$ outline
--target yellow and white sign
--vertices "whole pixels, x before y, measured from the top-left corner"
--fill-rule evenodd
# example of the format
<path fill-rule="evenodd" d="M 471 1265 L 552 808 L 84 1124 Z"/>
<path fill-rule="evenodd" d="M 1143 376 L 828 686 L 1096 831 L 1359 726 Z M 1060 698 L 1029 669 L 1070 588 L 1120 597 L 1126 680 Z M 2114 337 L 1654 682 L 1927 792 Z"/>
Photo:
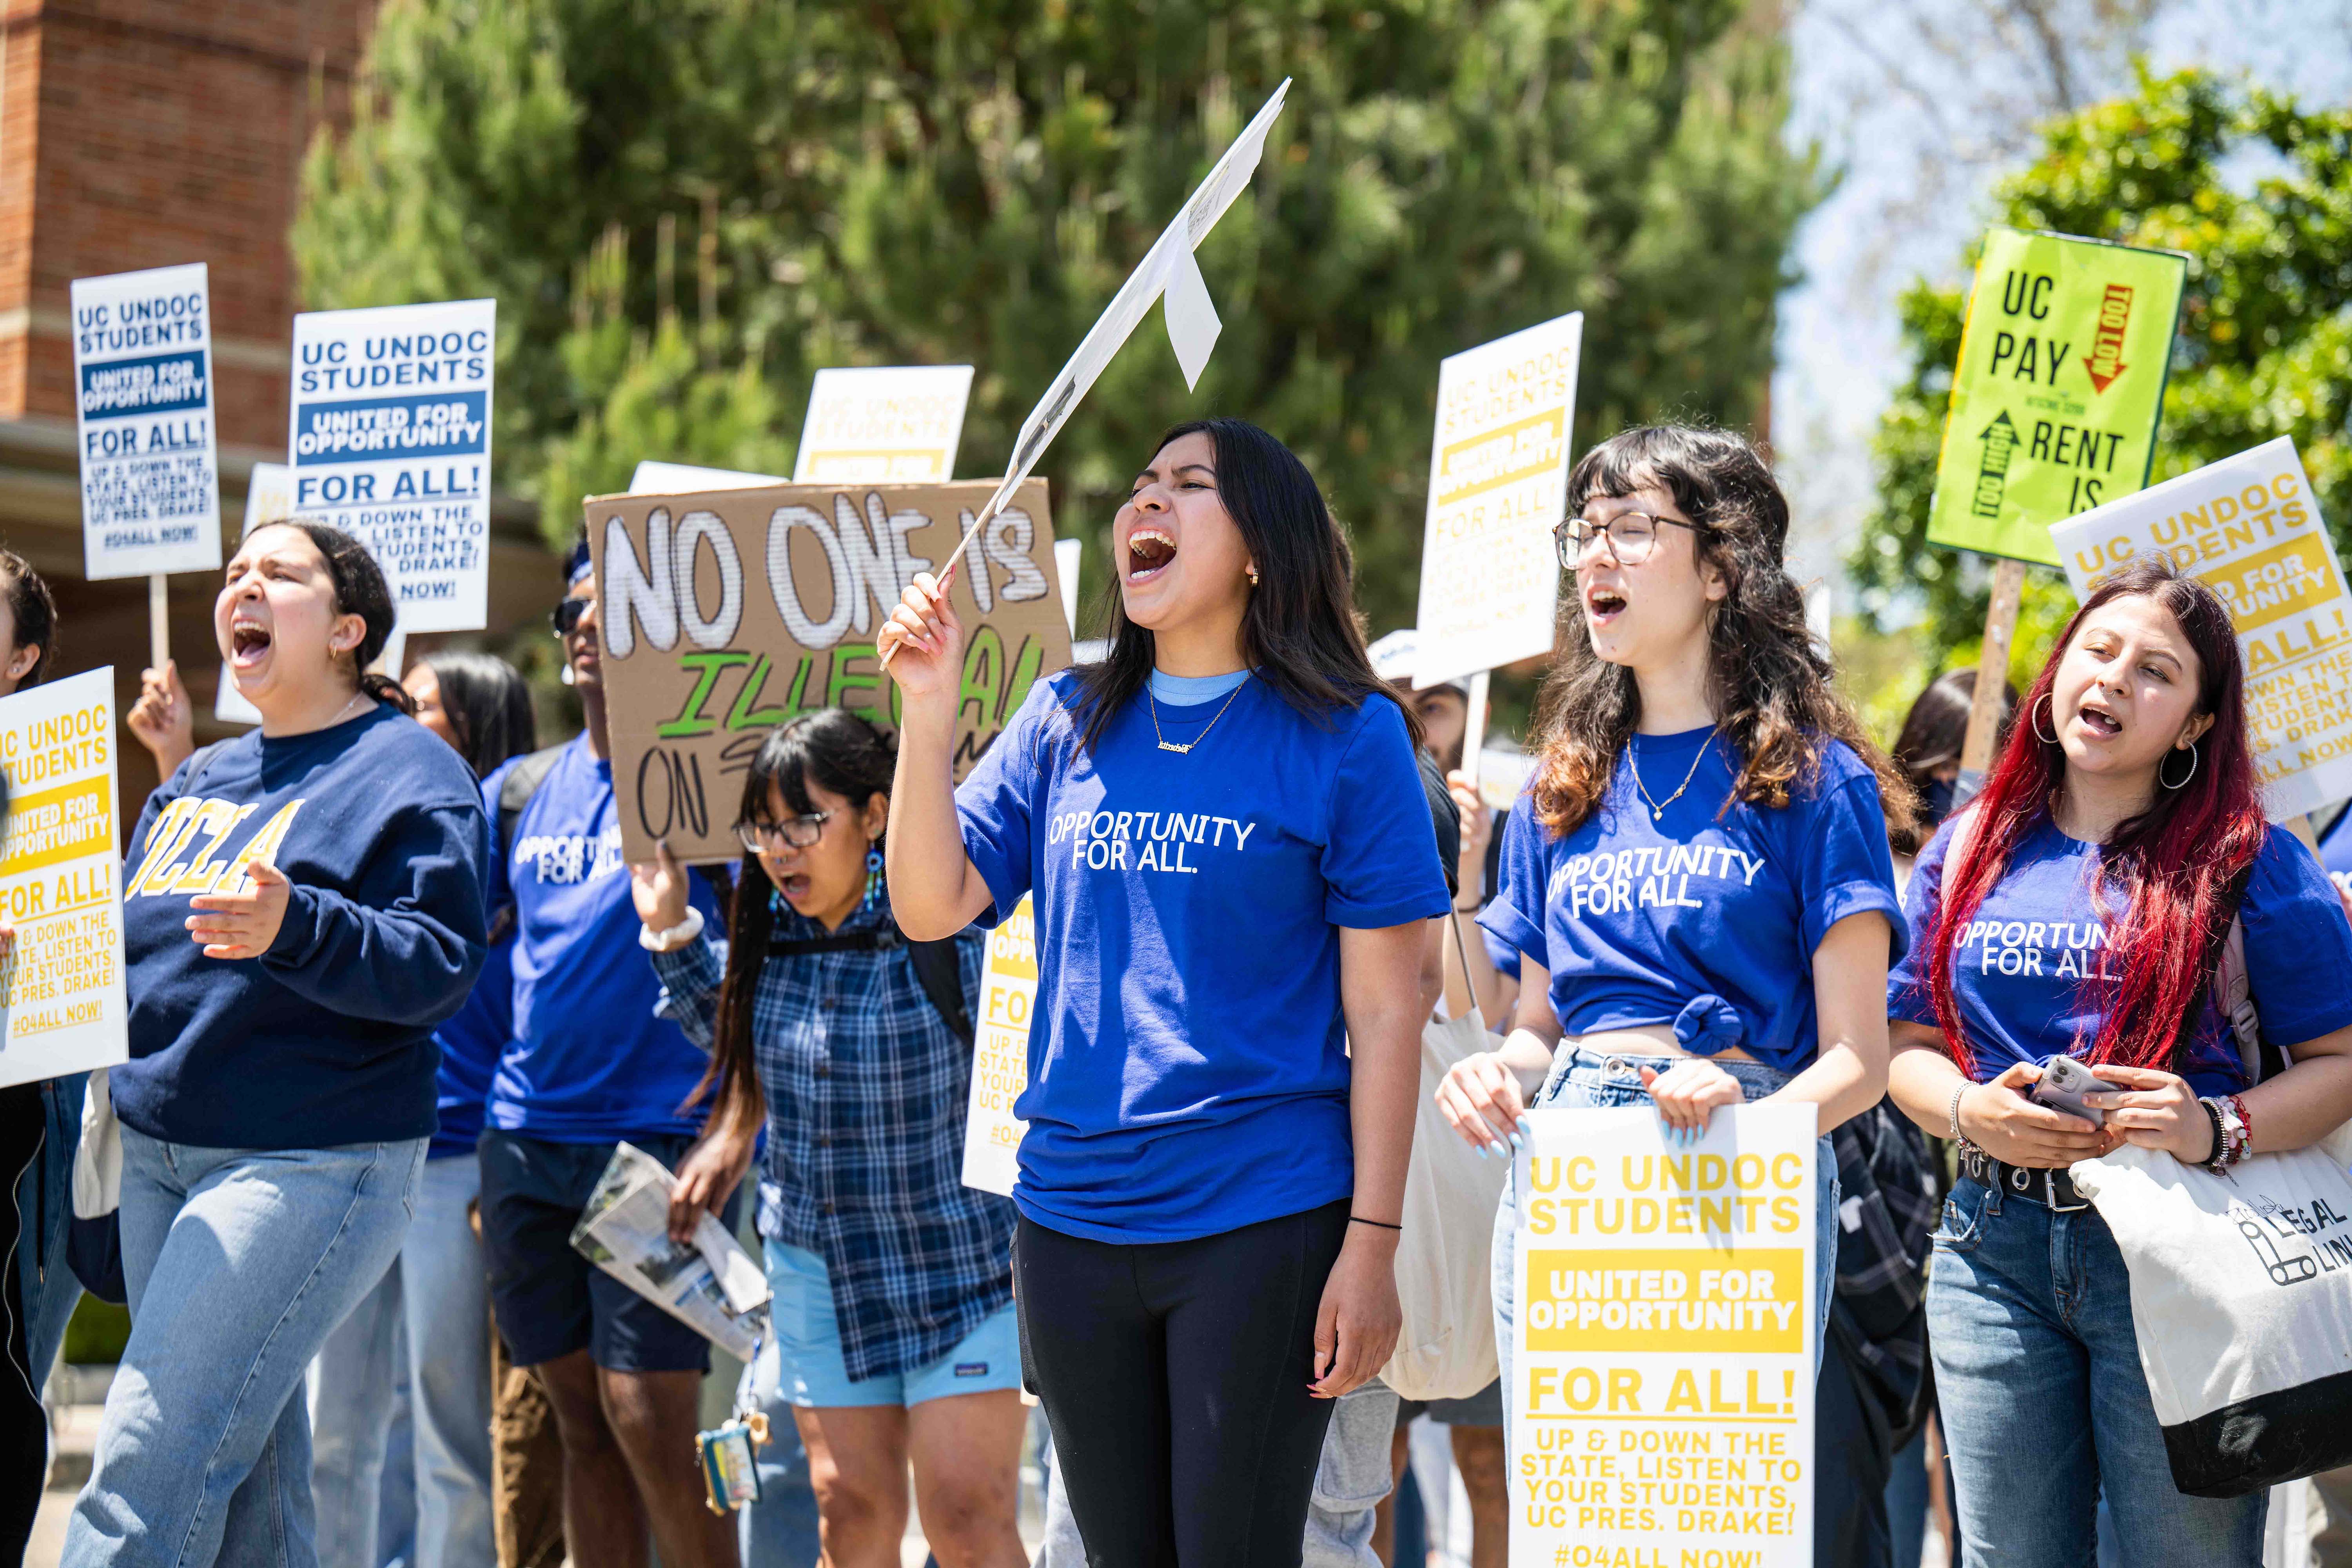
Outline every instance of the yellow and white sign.
<path fill-rule="evenodd" d="M 1653 1109 L 1531 1110 L 1534 1136 L 1516 1163 L 1519 1209 L 1514 1263 L 1517 1309 L 1509 1384 L 1511 1561 L 1561 1568 L 1705 1563 L 1716 1568 L 1795 1568 L 1811 1563 L 1813 1437 L 1816 1112 L 1810 1104 L 1717 1110 L 1701 1143 L 1668 1152 Z"/>
<path fill-rule="evenodd" d="M 1038 977 L 1032 897 L 1024 897 L 1009 919 L 991 931 L 982 984 L 981 1016 L 974 1020 L 975 1040 L 961 1181 L 967 1186 L 1010 1197 L 1018 1173 L 1018 1150 L 1027 1124 L 1013 1113 L 1013 1104 L 1027 1087 L 1029 1031 Z"/>
<path fill-rule="evenodd" d="M 114 671 L 105 667 L 0 700 L 0 765 L 9 781 L 5 833 L 0 839 L 0 902 L 15 932 L 13 948 L 0 968 L 0 1014 L 5 1014 L 5 1040 L 0 1040 L 0 1087 L 127 1061 L 127 1011 L 119 868 Z"/>
<path fill-rule="evenodd" d="M 1545 653 L 1552 647 L 1559 574 L 1550 530 L 1562 517 L 1580 343 L 1581 313 L 1577 311 L 1445 359 L 1440 374 L 1416 626 L 1421 646 L 1415 682 L 1423 687 Z"/>
<path fill-rule="evenodd" d="M 2291 437 L 2281 437 L 2055 525 L 2051 536 L 2078 596 L 2146 551 L 2160 551 L 2214 589 L 2231 609 L 2245 665 L 2247 721 L 2269 818 L 2280 822 L 2352 795 L 2352 598 Z"/>
<path fill-rule="evenodd" d="M 951 479 L 973 372 L 971 365 L 819 369 L 815 375 L 792 480 L 794 484 L 942 483 Z"/>

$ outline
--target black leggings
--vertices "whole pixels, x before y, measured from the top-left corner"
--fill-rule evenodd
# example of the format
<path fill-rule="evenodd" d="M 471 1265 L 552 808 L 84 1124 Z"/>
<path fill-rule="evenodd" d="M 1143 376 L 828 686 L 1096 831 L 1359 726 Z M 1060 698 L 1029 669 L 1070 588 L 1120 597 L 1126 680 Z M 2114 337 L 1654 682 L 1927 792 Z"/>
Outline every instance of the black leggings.
<path fill-rule="evenodd" d="M 1095 1568 L 1297 1568 L 1316 1468 L 1333 1405 L 1311 1396 L 1313 1333 L 1325 1284 L 1345 1236 L 1349 1205 L 1345 1201 L 1189 1242 L 1115 1245 L 1074 1237 L 1021 1220 L 1014 1259 L 1025 1375 L 1045 1408 L 1075 1520 Z"/>

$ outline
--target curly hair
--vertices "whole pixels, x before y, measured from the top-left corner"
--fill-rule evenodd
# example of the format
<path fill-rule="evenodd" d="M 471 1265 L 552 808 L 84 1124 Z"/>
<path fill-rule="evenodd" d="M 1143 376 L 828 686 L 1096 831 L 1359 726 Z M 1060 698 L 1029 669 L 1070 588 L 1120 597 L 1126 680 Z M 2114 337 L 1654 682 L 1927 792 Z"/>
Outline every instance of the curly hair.
<path fill-rule="evenodd" d="M 1801 595 L 1782 561 L 1790 517 L 1787 501 L 1764 459 L 1747 440 L 1727 432 L 1668 425 L 1628 429 L 1589 451 L 1569 476 L 1567 509 L 1574 516 L 1593 496 L 1624 497 L 1651 485 L 1664 489 L 1695 527 L 1700 561 L 1720 574 L 1727 590 L 1708 620 L 1713 703 L 1739 765 L 1731 798 L 1765 807 L 1786 807 L 1793 787 L 1812 774 L 1829 741 L 1844 742 L 1876 775 L 1890 832 L 1908 830 L 1915 805 L 1911 784 L 1868 738 L 1850 708 L 1832 689 L 1831 663 L 1809 634 Z M 1598 658 L 1580 604 L 1572 598 L 1561 607 L 1561 650 L 1538 698 L 1534 738 L 1538 764 L 1532 790 L 1537 816 L 1558 837 L 1571 832 L 1597 811 L 1640 719 L 1640 697 L 1633 670 Z"/>

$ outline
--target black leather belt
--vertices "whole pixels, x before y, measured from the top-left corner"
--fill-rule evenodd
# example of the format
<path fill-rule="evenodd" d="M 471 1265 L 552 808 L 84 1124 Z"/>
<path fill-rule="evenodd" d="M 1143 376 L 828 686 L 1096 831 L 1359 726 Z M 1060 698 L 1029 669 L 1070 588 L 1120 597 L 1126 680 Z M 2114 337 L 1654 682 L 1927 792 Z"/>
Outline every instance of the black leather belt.
<path fill-rule="evenodd" d="M 1958 1154 L 1958 1173 L 1998 1191 L 2043 1205 L 2055 1213 L 2075 1212 L 2091 1206 L 2089 1200 L 2081 1195 L 2065 1169 L 2021 1168 L 2000 1162 L 1971 1144 L 1963 1146 Z"/>

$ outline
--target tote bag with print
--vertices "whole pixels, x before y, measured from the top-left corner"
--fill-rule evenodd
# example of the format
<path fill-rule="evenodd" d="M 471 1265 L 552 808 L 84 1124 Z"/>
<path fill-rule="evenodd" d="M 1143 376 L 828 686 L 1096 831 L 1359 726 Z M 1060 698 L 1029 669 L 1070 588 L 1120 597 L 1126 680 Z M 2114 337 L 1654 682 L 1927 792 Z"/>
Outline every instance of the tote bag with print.
<path fill-rule="evenodd" d="M 2177 1488 L 2185 1494 L 2223 1499 L 2352 1463 L 2352 1125 L 2302 1151 L 2252 1156 L 2220 1176 L 2163 1152 L 2129 1146 L 2070 1168 L 2074 1180 L 2111 1229 L 2126 1262 L 2139 1352 Z"/>

